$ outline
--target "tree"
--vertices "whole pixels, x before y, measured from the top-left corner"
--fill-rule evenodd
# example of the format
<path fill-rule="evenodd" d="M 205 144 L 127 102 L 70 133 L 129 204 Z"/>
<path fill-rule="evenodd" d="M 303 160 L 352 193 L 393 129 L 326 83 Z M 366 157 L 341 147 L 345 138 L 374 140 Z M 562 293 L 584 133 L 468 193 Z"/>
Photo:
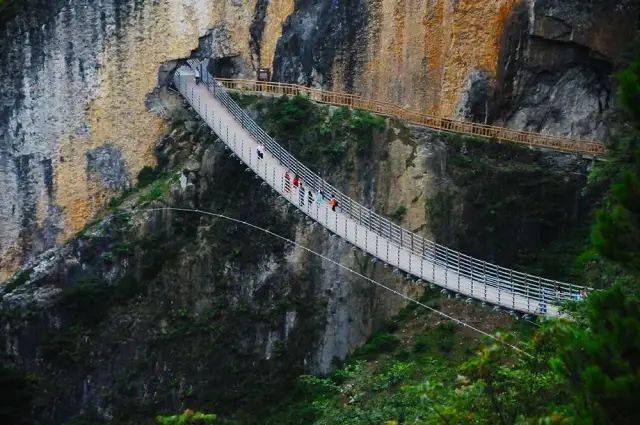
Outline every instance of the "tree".
<path fill-rule="evenodd" d="M 161 425 L 168 425 L 203 424 L 201 425 L 210 424 L 215 424 L 217 417 L 215 414 L 207 414 L 199 412 L 194 412 L 193 410 L 187 409 L 183 413 L 179 415 L 167 416 L 156 416 L 156 422 Z"/>
<path fill-rule="evenodd" d="M 634 61 L 623 71 L 617 77 L 619 87 L 618 94 L 619 103 L 636 125 L 640 125 L 640 54 L 638 54 Z"/>

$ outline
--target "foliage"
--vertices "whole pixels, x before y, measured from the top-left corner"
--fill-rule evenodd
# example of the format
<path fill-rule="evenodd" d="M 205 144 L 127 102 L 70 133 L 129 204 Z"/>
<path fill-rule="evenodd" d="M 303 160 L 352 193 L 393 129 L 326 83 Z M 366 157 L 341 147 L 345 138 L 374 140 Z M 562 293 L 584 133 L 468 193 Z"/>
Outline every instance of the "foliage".
<path fill-rule="evenodd" d="M 2 293 L 9 293 L 18 287 L 22 286 L 30 279 L 33 268 L 27 268 L 22 270 L 10 281 L 2 289 Z"/>
<path fill-rule="evenodd" d="M 370 340 L 363 346 L 355 350 L 353 354 L 355 358 L 370 358 L 379 354 L 391 351 L 398 346 L 399 340 L 393 335 L 384 331 L 380 331 L 373 334 Z"/>
<path fill-rule="evenodd" d="M 141 194 L 138 200 L 138 204 L 142 206 L 154 201 L 161 200 L 168 194 L 172 184 L 176 181 L 178 176 L 175 174 L 173 175 L 163 176 L 159 178 L 152 182 L 145 192 Z"/>
<path fill-rule="evenodd" d="M 347 123 L 348 128 L 356 135 L 357 141 L 357 153 L 362 155 L 370 151 L 372 147 L 374 135 L 377 133 L 382 132 L 386 126 L 385 119 L 381 117 L 362 110 L 356 110 L 351 116 Z"/>
<path fill-rule="evenodd" d="M 146 187 L 158 178 L 160 173 L 158 169 L 148 166 L 144 166 L 139 172 L 137 178 L 137 186 L 140 188 Z"/>
<path fill-rule="evenodd" d="M 36 386 L 36 380 L 32 377 L 25 377 L 12 368 L 6 365 L 0 364 L 0 423 L 20 425 L 33 423 L 30 415 L 31 409 L 31 404 Z"/>
<path fill-rule="evenodd" d="M 592 232 L 592 241 L 595 248 L 604 256 L 612 260 L 624 263 L 640 272 L 640 257 L 635 253 L 640 252 L 640 142 L 637 135 L 634 142 L 623 146 L 627 153 L 617 155 L 627 158 L 627 162 L 623 163 L 617 177 L 611 187 L 606 205 L 597 212 L 596 219 Z"/>
<path fill-rule="evenodd" d="M 211 424 L 216 423 L 217 416 L 214 414 L 208 414 L 199 412 L 195 412 L 191 410 L 187 409 L 182 414 L 170 416 L 156 416 L 156 422 L 161 425 L 171 425 L 202 424 Z"/>
<path fill-rule="evenodd" d="M 407 207 L 404 205 L 400 205 L 390 216 L 391 219 L 397 222 L 401 222 L 403 220 L 406 215 L 408 211 Z"/>
<path fill-rule="evenodd" d="M 302 96 L 271 98 L 263 98 L 232 93 L 236 101 L 245 108 L 252 108 L 260 112 L 258 118 L 261 126 L 271 135 L 284 143 L 291 152 L 304 162 L 311 163 L 322 169 L 334 168 L 340 163 L 344 163 L 343 157 L 350 151 L 362 158 L 367 158 L 367 154 L 373 150 L 373 140 L 386 129 L 386 119 L 361 110 L 352 111 L 343 107 L 339 108 L 319 105 Z"/>
<path fill-rule="evenodd" d="M 623 71 L 619 74 L 617 79 L 619 85 L 618 96 L 620 105 L 625 109 L 629 116 L 636 124 L 640 124 L 640 54 L 638 54 L 631 64 Z"/>

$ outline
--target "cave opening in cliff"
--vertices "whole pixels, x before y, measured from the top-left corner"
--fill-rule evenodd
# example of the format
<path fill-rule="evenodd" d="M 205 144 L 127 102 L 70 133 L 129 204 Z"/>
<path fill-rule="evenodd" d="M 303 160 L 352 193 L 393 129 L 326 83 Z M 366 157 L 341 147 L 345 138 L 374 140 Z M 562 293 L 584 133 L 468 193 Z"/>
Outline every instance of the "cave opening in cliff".
<path fill-rule="evenodd" d="M 229 57 L 214 58 L 210 60 L 208 69 L 210 73 L 216 77 L 221 78 L 231 78 L 237 75 L 239 72 L 241 60 L 239 56 L 227 56 Z"/>

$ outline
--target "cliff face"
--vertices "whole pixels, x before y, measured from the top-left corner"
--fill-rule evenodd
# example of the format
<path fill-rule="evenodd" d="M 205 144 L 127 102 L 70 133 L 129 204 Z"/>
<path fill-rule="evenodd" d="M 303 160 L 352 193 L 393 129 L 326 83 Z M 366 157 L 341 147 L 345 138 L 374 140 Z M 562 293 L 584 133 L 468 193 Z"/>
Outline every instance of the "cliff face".
<path fill-rule="evenodd" d="M 493 119 L 512 127 L 555 134 L 564 134 L 598 138 L 606 138 L 614 104 L 614 93 L 611 76 L 629 52 L 630 44 L 637 27 L 638 15 L 638 3 L 631 1 L 569 1 L 540 0 L 518 6 L 507 21 L 502 40 L 496 88 L 493 106 Z"/>
<path fill-rule="evenodd" d="M 287 21 L 276 52 L 274 74 L 277 79 L 324 85 L 355 91 L 365 95 L 396 102 L 446 116 L 455 116 L 483 122 L 505 123 L 513 127 L 531 129 L 565 135 L 602 138 L 606 133 L 606 115 L 611 106 L 611 88 L 610 73 L 621 60 L 636 30 L 639 5 L 629 0 L 557 1 L 524 0 L 456 1 L 390 0 L 341 2 L 327 1 L 302 1 Z"/>
<path fill-rule="evenodd" d="M 349 0 L 237 0 L 224 2 L 163 0 L 159 1 L 108 0 L 99 4 L 85 0 L 31 0 L 13 18 L 2 22 L 0 118 L 0 212 L 0 280 L 6 279 L 20 264 L 78 231 L 116 192 L 133 184 L 140 168 L 153 163 L 152 144 L 163 133 L 163 122 L 147 109 L 154 107 L 146 98 L 155 86 L 158 66 L 168 60 L 188 56 L 191 50 L 212 58 L 213 69 L 220 74 L 254 77 L 257 67 L 272 67 L 274 78 L 348 90 L 441 114 L 560 134 L 598 138 L 605 136 L 612 103 L 611 74 L 631 41 L 638 15 L 638 4 L 630 0 L 551 1 L 531 0 Z"/>
<path fill-rule="evenodd" d="M 156 414 L 195 407 L 228 414 L 240 409 L 254 410 L 280 399 L 299 373 L 325 373 L 404 305 L 404 301 L 298 248 L 294 248 L 273 237 L 216 218 L 152 209 L 166 205 L 215 211 L 268 228 L 406 294 L 418 297 L 425 289 L 405 279 L 303 220 L 286 202 L 274 196 L 226 152 L 199 120 L 178 108 L 179 100 L 162 92 L 159 97 L 170 111 L 169 133 L 154 146 L 159 165 L 157 179 L 123 200 L 114 201 L 106 219 L 89 226 L 71 241 L 36 258 L 6 286 L 0 296 L 0 356 L 37 382 L 33 418 L 36 423 L 63 423 L 75 417 L 91 422 L 145 423 Z M 289 149 L 356 199 L 411 228 L 479 255 L 510 265 L 518 252 L 536 253 L 564 235 L 575 224 L 582 208 L 577 200 L 584 185 L 586 163 L 560 160 L 555 156 L 502 145 L 448 138 L 437 133 L 296 100 L 243 98 L 239 100 L 269 131 L 279 137 Z M 456 314 L 464 316 L 473 306 L 454 302 Z M 501 203 L 488 194 L 512 194 Z M 520 229 L 516 238 L 502 232 L 514 228 Z M 526 203 L 513 194 L 529 192 Z M 507 226 L 495 225 L 506 216 L 510 220 Z"/>
<path fill-rule="evenodd" d="M 121 213 L 91 226 L 70 242 L 37 258 L 6 287 L 0 303 L 2 358 L 39 377 L 33 419 L 40 423 L 63 423 L 77 416 L 92 422 L 145 423 L 159 412 L 170 412 L 192 406 L 215 406 L 216 412 L 229 413 L 240 407 L 253 407 L 285 392 L 292 379 L 303 372 L 327 373 L 335 359 L 344 357 L 405 302 L 298 248 L 294 248 L 269 235 L 205 216 L 153 211 L 131 214 L 126 211 L 137 203 L 141 209 L 167 205 L 212 210 L 262 226 L 312 248 L 333 259 L 384 282 L 402 292 L 417 297 L 423 290 L 330 237 L 318 228 L 312 229 L 287 204 L 264 188 L 239 164 L 230 158 L 200 122 L 188 116 L 172 127 L 172 132 L 155 147 L 165 175 L 122 205 Z M 358 179 L 351 173 L 334 178 Z M 381 198 L 374 187 L 370 196 Z"/>
<path fill-rule="evenodd" d="M 145 165 L 154 164 L 153 143 L 164 131 L 163 121 L 147 109 L 146 98 L 156 85 L 158 66 L 169 59 L 187 56 L 198 44 L 198 38 L 209 29 L 218 36 L 215 55 L 238 55 L 242 66 L 250 67 L 249 30 L 256 1 L 211 2 L 204 0 L 166 0 L 150 2 L 111 0 L 99 3 L 83 0 L 66 2 L 40 0 L 30 3 L 14 19 L 2 24 L 0 50 L 0 81 L 3 88 L 0 98 L 0 183 L 0 280 L 6 279 L 21 263 L 79 231 L 113 194 L 135 183 L 136 174 Z M 269 24 L 262 33 L 265 40 L 277 40 L 282 10 L 268 11 Z M 272 49 L 267 41 L 262 56 L 266 60 Z"/>

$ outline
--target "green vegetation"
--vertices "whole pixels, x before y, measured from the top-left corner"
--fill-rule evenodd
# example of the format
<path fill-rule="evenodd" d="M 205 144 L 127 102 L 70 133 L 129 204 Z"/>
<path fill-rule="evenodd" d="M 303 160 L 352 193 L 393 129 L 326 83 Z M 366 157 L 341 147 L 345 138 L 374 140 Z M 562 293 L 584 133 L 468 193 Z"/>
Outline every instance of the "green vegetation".
<path fill-rule="evenodd" d="M 18 287 L 24 285 L 30 278 L 31 274 L 34 270 L 32 268 L 28 268 L 21 271 L 15 276 L 13 280 L 6 284 L 2 289 L 2 293 L 9 293 Z"/>
<path fill-rule="evenodd" d="M 171 175 L 163 175 L 152 182 L 148 182 L 149 186 L 146 191 L 139 196 L 138 201 L 138 205 L 143 206 L 151 202 L 160 200 L 164 198 L 169 192 L 172 184 L 176 182 L 178 178 L 178 174 Z"/>
<path fill-rule="evenodd" d="M 5 424 L 23 425 L 32 424 L 33 420 L 31 416 L 31 404 L 37 383 L 35 377 L 22 375 L 12 368 L 0 364 L 0 423 Z"/>
<path fill-rule="evenodd" d="M 386 130 L 386 122 L 384 118 L 361 110 L 352 111 L 343 107 L 339 108 L 319 105 L 302 96 L 271 98 L 266 98 L 232 93 L 233 97 L 242 107 L 258 109 L 260 125 L 272 136 L 286 145 L 288 149 L 302 161 L 312 164 L 321 169 L 333 169 L 340 163 L 344 163 L 343 157 L 350 152 L 364 159 L 372 152 L 375 138 Z"/>
<path fill-rule="evenodd" d="M 202 424 L 202 425 L 215 423 L 217 416 L 214 414 L 207 414 L 199 412 L 195 412 L 191 410 L 185 410 L 182 414 L 178 415 L 168 416 L 156 416 L 156 422 L 161 425 L 182 425 L 193 424 L 195 425 Z"/>
<path fill-rule="evenodd" d="M 404 205 L 400 205 L 390 216 L 391 219 L 399 223 L 400 222 L 404 219 L 408 211 L 408 208 Z"/>
<path fill-rule="evenodd" d="M 574 275 L 575 270 L 567 270 L 566 264 L 574 260 L 558 253 L 570 252 L 575 255 L 582 251 L 588 238 L 589 210 L 594 208 L 605 189 L 604 185 L 594 184 L 584 190 L 588 179 L 582 174 L 567 170 L 554 171 L 543 153 L 510 144 L 503 144 L 452 135 L 443 135 L 448 157 L 446 174 L 450 179 L 441 184 L 439 191 L 424 200 L 430 229 L 438 242 L 477 257 L 508 266 L 513 266 L 534 273 L 544 271 L 544 275 L 560 280 L 582 281 L 583 276 Z M 587 168 L 585 163 L 579 166 Z M 519 229 L 514 235 L 513 229 Z M 557 255 L 548 255 L 552 251 Z"/>
<path fill-rule="evenodd" d="M 138 174 L 137 179 L 137 185 L 139 188 L 143 188 L 149 185 L 159 177 L 160 174 L 159 169 L 147 166 L 144 166 Z"/>

